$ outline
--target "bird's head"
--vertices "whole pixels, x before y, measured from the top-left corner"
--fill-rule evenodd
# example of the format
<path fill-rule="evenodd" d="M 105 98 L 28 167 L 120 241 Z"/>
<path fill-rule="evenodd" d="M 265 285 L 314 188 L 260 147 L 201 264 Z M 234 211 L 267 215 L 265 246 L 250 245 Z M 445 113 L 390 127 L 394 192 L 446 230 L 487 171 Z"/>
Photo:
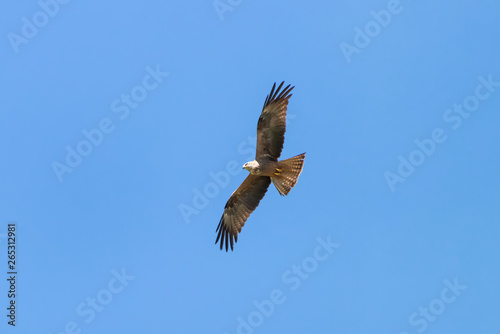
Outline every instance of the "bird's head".
<path fill-rule="evenodd" d="M 250 171 L 257 168 L 259 166 L 258 162 L 254 160 L 254 161 L 247 162 L 243 165 L 243 169 L 245 169 L 249 171 Z"/>

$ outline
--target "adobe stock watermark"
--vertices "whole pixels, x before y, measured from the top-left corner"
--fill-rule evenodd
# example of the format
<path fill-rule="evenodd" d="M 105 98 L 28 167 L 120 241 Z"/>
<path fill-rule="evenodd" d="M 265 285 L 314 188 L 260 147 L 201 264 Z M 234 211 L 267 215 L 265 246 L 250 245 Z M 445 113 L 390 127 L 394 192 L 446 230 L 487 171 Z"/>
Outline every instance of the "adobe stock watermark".
<path fill-rule="evenodd" d="M 78 320 L 69 321 L 65 324 L 63 329 L 54 333 L 50 332 L 49 334 L 78 334 L 82 333 L 82 324 L 90 324 L 96 317 L 96 315 L 106 309 L 113 300 L 115 296 L 123 292 L 130 282 L 134 280 L 135 276 L 130 275 L 125 272 L 125 268 L 122 268 L 120 272 L 114 269 L 110 271 L 113 277 L 107 282 L 106 286 L 91 296 L 86 298 L 87 299 L 76 306 L 76 313 L 79 318 Z"/>
<path fill-rule="evenodd" d="M 463 291 L 467 289 L 467 286 L 459 283 L 457 277 L 452 282 L 446 278 L 443 282 L 445 286 L 441 291 L 439 297 L 433 299 L 424 307 L 419 307 L 418 311 L 413 312 L 409 317 L 408 320 L 410 326 L 414 327 L 418 333 L 422 333 L 428 328 L 429 324 L 437 320 L 440 315 L 446 310 L 447 306 L 455 302 L 457 297 L 461 295 Z M 407 331 L 402 331 L 398 334 L 411 334 Z"/>
<path fill-rule="evenodd" d="M 213 199 L 219 194 L 221 190 L 225 189 L 230 182 L 231 178 L 242 173 L 243 169 L 242 168 L 244 162 L 234 160 L 230 160 L 226 165 L 224 170 L 220 170 L 215 172 L 211 171 L 208 174 L 209 181 L 200 189 L 196 187 L 192 189 L 193 196 L 189 204 L 181 203 L 178 206 L 179 211 L 182 216 L 185 223 L 190 224 L 192 215 L 198 216 L 202 210 L 206 208 L 210 202 L 209 199 Z M 254 160 L 257 136 L 249 136 L 237 146 L 237 151 L 240 155 L 245 157 L 246 161 Z"/>
<path fill-rule="evenodd" d="M 384 171 L 384 177 L 391 191 L 394 192 L 398 183 L 402 183 L 415 172 L 416 168 L 424 163 L 426 159 L 435 153 L 438 146 L 447 140 L 448 136 L 443 128 L 437 127 L 431 131 L 429 137 L 422 139 L 415 139 L 414 142 L 416 148 L 405 156 L 400 154 L 398 157 L 399 164 L 394 173 L 393 171 Z M 482 76 L 478 76 L 479 83 L 476 87 L 473 94 L 466 96 L 461 103 L 454 103 L 452 107 L 444 111 L 442 117 L 445 122 L 454 130 L 459 129 L 465 119 L 468 119 L 479 107 L 482 101 L 488 100 L 495 91 L 496 87 L 500 87 L 500 81 L 494 81 L 491 73 L 486 78 Z"/>
<path fill-rule="evenodd" d="M 21 45 L 26 44 L 38 34 L 39 30 L 46 26 L 59 12 L 62 4 L 63 6 L 71 1 L 69 0 L 41 0 L 37 2 L 40 9 L 37 11 L 29 18 L 25 16 L 21 17 L 22 25 L 19 32 L 20 34 L 12 32 L 7 33 L 7 38 L 14 52 L 18 53 Z"/>
<path fill-rule="evenodd" d="M 231 12 L 243 2 L 243 0 L 214 0 L 212 3 L 213 7 L 217 14 L 220 20 L 222 21 L 226 18 L 224 16 L 226 12 Z"/>
<path fill-rule="evenodd" d="M 65 174 L 70 173 L 83 162 L 84 158 L 88 156 L 93 152 L 94 148 L 101 145 L 106 135 L 111 134 L 116 128 L 117 123 L 108 117 L 103 117 L 97 124 L 95 128 L 89 129 L 83 129 L 81 132 L 84 138 L 73 146 L 68 145 L 65 147 L 66 151 L 64 162 L 52 161 L 51 166 L 59 182 L 63 182 Z M 137 109 L 141 102 L 145 100 L 150 92 L 157 88 L 169 74 L 161 70 L 158 64 L 155 69 L 149 66 L 145 68 L 146 72 L 140 84 L 132 87 L 129 94 L 121 94 L 120 98 L 117 98 L 111 102 L 110 108 L 112 113 L 121 121 L 125 120 L 129 117 L 131 110 Z"/>
<path fill-rule="evenodd" d="M 400 0 L 389 0 L 386 5 L 386 9 L 382 9 L 377 11 L 371 9 L 370 14 L 373 19 L 364 24 L 363 28 L 356 26 L 353 29 L 355 33 L 352 44 L 342 41 L 339 45 L 347 63 L 351 63 L 353 54 L 358 54 L 370 44 L 372 40 L 378 36 L 382 31 L 385 28 L 392 22 L 394 16 L 400 14 L 403 10 Z"/>
<path fill-rule="evenodd" d="M 230 182 L 231 178 L 240 174 L 244 171 L 242 167 L 245 162 L 255 159 L 257 136 L 249 136 L 237 145 L 237 152 L 243 157 L 240 161 L 231 160 L 227 163 L 224 170 L 220 170 L 215 172 L 211 171 L 208 174 L 209 181 L 202 187 L 194 187 L 192 191 L 193 192 L 193 196 L 189 203 L 180 203 L 178 206 L 179 211 L 185 223 L 190 225 L 192 216 L 198 216 L 209 204 L 211 199 L 212 199 L 219 195 L 220 191 L 226 188 Z M 288 114 L 286 118 L 290 121 L 296 118 L 296 114 Z"/>
<path fill-rule="evenodd" d="M 289 292 L 293 292 L 300 288 L 303 282 L 309 279 L 314 272 L 318 269 L 319 265 L 329 259 L 336 249 L 340 247 L 340 244 L 332 242 L 330 235 L 325 238 L 320 237 L 316 238 L 317 244 L 311 255 L 306 257 L 298 264 L 293 264 L 289 269 L 285 270 L 281 276 L 281 282 L 287 286 Z M 252 334 L 255 329 L 263 325 L 266 319 L 273 315 L 277 307 L 282 304 L 287 300 L 287 295 L 286 291 L 276 288 L 269 292 L 269 299 L 265 299 L 261 301 L 253 300 L 253 310 L 243 317 L 239 315 L 236 320 L 236 334 Z M 227 331 L 225 334 L 229 334 Z"/>

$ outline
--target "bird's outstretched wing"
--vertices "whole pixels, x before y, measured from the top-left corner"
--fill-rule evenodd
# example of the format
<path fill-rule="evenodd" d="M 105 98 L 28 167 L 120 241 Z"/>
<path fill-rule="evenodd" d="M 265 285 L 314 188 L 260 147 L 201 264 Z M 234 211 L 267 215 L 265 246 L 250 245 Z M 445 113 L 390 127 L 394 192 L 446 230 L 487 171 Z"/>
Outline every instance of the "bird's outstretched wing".
<path fill-rule="evenodd" d="M 290 92 L 295 87 L 286 86 L 282 91 L 281 89 L 285 82 L 282 82 L 276 90 L 276 84 L 275 82 L 270 93 L 267 97 L 265 101 L 261 115 L 258 121 L 257 130 L 257 141 L 256 158 L 267 155 L 271 158 L 277 160 L 281 154 L 284 142 L 284 136 L 286 129 L 286 116 L 288 101 L 291 96 Z"/>
<path fill-rule="evenodd" d="M 222 251 L 224 244 L 227 252 L 229 244 L 232 251 L 234 243 L 237 242 L 238 235 L 250 215 L 255 209 L 267 191 L 271 181 L 269 177 L 265 176 L 258 176 L 250 174 L 231 196 L 225 206 L 224 212 L 221 218 L 216 231 L 218 234 L 215 243 L 220 242 L 220 248 Z"/>

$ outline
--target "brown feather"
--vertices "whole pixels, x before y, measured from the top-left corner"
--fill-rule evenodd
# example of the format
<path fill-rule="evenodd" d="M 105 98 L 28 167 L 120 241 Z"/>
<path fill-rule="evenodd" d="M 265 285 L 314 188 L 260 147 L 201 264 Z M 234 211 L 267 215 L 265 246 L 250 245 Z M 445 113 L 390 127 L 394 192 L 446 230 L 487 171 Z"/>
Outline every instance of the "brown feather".
<path fill-rule="evenodd" d="M 292 188 L 296 185 L 298 178 L 302 171 L 305 157 L 305 153 L 293 157 L 285 160 L 279 161 L 277 165 L 280 172 L 275 174 L 271 179 L 276 188 L 281 195 L 288 195 Z"/>
<path fill-rule="evenodd" d="M 276 90 L 276 83 L 274 84 L 270 93 L 266 98 L 263 109 L 258 121 L 257 128 L 257 140 L 256 159 L 268 155 L 272 160 L 277 160 L 281 154 L 284 142 L 284 137 L 286 129 L 286 117 L 288 101 L 292 95 L 290 93 L 294 87 L 287 86 L 281 91 L 280 91 L 284 83 L 283 81 Z"/>
<path fill-rule="evenodd" d="M 296 183 L 302 169 L 305 154 L 300 155 L 283 161 L 277 162 L 283 148 L 286 126 L 287 107 L 293 87 L 289 85 L 282 89 L 284 81 L 276 88 L 275 82 L 270 93 L 266 98 L 257 126 L 257 137 L 256 160 L 264 167 L 261 175 L 250 174 L 230 197 L 225 206 L 223 214 L 216 230 L 217 235 L 216 244 L 220 241 L 220 249 L 225 248 L 228 252 L 229 245 L 232 251 L 234 244 L 238 239 L 238 235 L 250 215 L 256 208 L 265 194 L 272 180 L 281 195 L 286 195 Z"/>
<path fill-rule="evenodd" d="M 231 196 L 225 206 L 224 212 L 217 227 L 216 232 L 218 232 L 217 238 L 215 243 L 217 244 L 220 238 L 220 249 L 222 250 L 225 244 L 226 251 L 228 251 L 228 245 L 233 250 L 234 243 L 237 242 L 238 235 L 250 215 L 255 209 L 259 205 L 260 201 L 264 196 L 271 182 L 270 178 L 266 176 L 257 176 L 250 173 L 243 182 Z"/>

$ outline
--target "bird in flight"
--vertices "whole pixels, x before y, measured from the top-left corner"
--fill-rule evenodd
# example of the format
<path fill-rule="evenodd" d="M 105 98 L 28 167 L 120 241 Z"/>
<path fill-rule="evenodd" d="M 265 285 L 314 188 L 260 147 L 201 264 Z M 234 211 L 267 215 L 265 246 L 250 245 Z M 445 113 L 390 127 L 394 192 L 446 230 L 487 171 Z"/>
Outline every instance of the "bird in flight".
<path fill-rule="evenodd" d="M 220 241 L 220 249 L 222 250 L 224 245 L 227 253 L 229 244 L 232 250 L 240 232 L 250 214 L 254 211 L 265 194 L 271 182 L 274 184 L 280 195 L 287 195 L 295 185 L 303 167 L 305 157 L 305 153 L 296 156 L 285 160 L 278 161 L 283 147 L 286 128 L 286 117 L 288 101 L 291 96 L 290 92 L 294 88 L 289 85 L 282 89 L 284 81 L 276 88 L 276 82 L 265 101 L 257 126 L 257 140 L 255 160 L 244 164 L 243 168 L 251 172 L 240 186 L 231 195 L 225 206 L 223 214 L 216 230 L 217 235 L 216 244 Z"/>

